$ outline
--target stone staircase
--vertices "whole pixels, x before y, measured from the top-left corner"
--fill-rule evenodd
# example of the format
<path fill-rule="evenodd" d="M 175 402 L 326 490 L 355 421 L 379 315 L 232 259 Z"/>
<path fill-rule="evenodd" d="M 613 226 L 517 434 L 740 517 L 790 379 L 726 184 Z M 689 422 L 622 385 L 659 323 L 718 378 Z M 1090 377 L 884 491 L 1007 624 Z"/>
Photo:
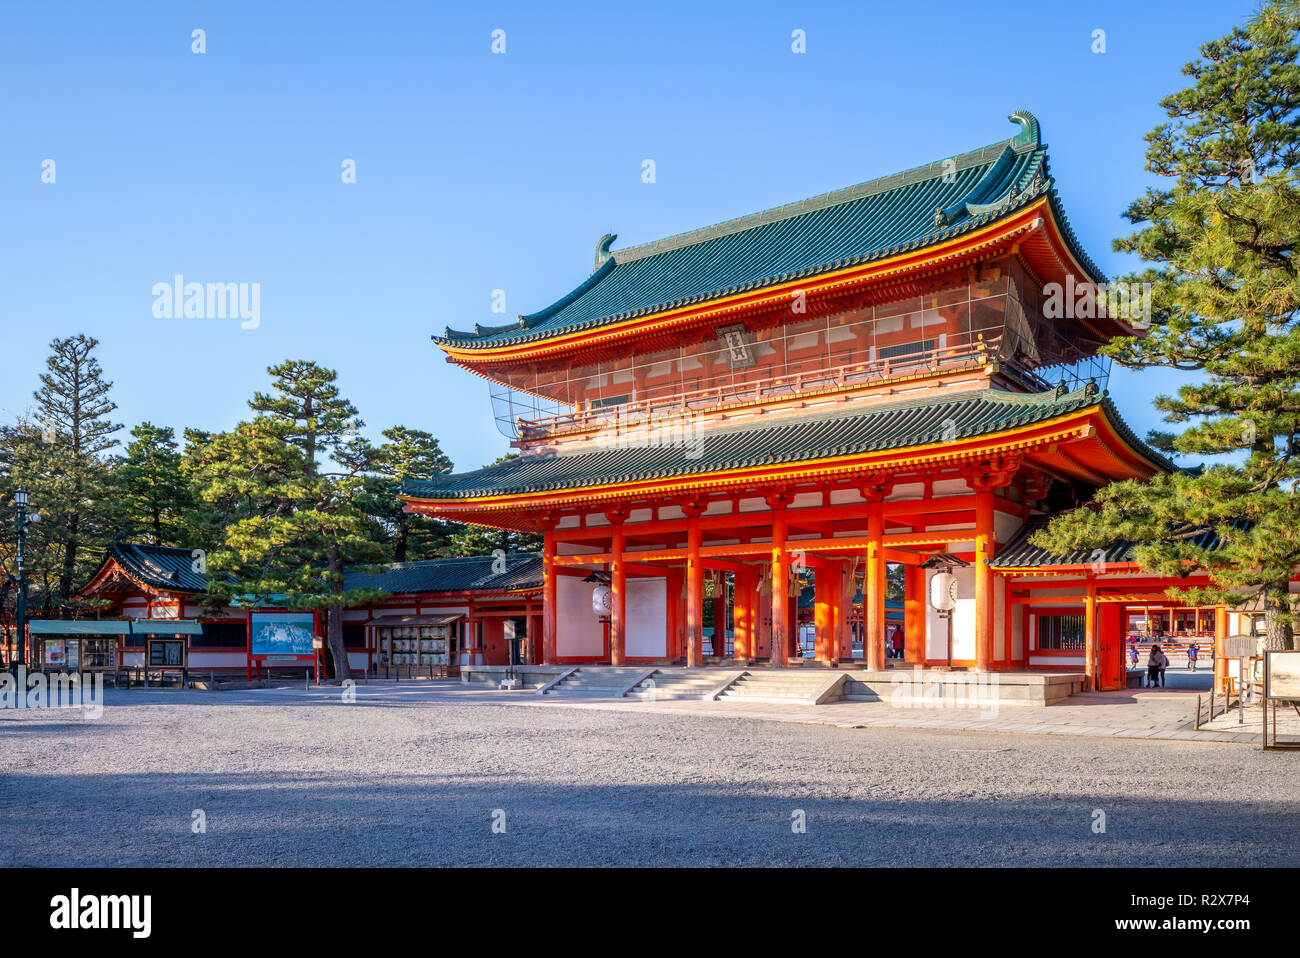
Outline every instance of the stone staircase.
<path fill-rule="evenodd" d="M 623 691 L 647 671 L 645 667 L 601 667 L 588 670 L 578 669 L 547 689 L 542 694 L 560 697 L 620 697 Z"/>
<path fill-rule="evenodd" d="M 711 699 L 715 690 L 731 676 L 738 674 L 740 669 L 730 673 L 722 670 L 706 670 L 692 669 L 664 670 L 660 669 L 629 692 L 627 697 L 645 701 L 659 701 L 689 699 L 702 700 Z"/>
<path fill-rule="evenodd" d="M 843 685 L 846 677 L 844 673 L 833 670 L 761 669 L 748 671 L 718 696 L 718 701 L 782 702 L 792 704 L 814 704 L 841 699 L 844 694 Z"/>

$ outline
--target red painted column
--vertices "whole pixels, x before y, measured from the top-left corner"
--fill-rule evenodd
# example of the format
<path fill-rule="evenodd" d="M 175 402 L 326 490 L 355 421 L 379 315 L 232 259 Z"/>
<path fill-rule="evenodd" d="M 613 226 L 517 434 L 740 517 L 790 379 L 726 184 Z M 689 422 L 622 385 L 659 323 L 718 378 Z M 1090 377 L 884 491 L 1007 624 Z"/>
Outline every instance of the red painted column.
<path fill-rule="evenodd" d="M 814 617 L 815 637 L 815 659 L 818 663 L 829 664 L 832 660 L 832 649 L 834 644 L 833 625 L 834 604 L 833 595 L 839 586 L 839 577 L 836 569 L 825 566 L 821 566 L 815 569 Z"/>
<path fill-rule="evenodd" d="M 864 590 L 865 655 L 867 669 L 884 669 L 886 660 L 885 656 L 884 603 L 886 580 L 883 539 L 884 532 L 882 504 L 879 500 L 868 502 L 868 544 Z"/>
<path fill-rule="evenodd" d="M 845 559 L 841 563 L 841 588 L 838 596 L 836 629 L 839 657 L 853 662 L 853 652 L 854 634 L 853 630 L 854 608 L 854 601 L 856 594 L 856 585 L 855 564 Z"/>
<path fill-rule="evenodd" d="M 1012 579 L 1009 575 L 1004 580 L 1003 593 L 1004 597 L 1003 606 L 1003 631 L 1005 668 L 1010 669 L 1015 667 L 1012 636 Z"/>
<path fill-rule="evenodd" d="M 688 538 L 686 628 L 686 667 L 700 667 L 702 663 L 703 573 L 700 552 L 702 537 L 700 518 L 701 509 L 688 509 Z"/>
<path fill-rule="evenodd" d="M 626 566 L 623 556 L 626 538 L 620 520 L 614 531 L 611 551 L 612 557 L 610 565 L 612 601 L 611 622 L 611 665 L 615 667 L 625 665 L 626 627 Z"/>
<path fill-rule="evenodd" d="M 925 570 L 917 565 L 910 565 L 905 568 L 904 583 L 904 640 L 905 662 L 923 664 L 925 659 L 925 589 L 926 581 Z"/>
<path fill-rule="evenodd" d="M 557 651 L 556 628 L 557 576 L 554 561 L 556 543 L 554 531 L 548 530 L 544 533 L 543 546 L 544 578 L 542 628 L 542 663 L 550 665 L 556 663 Z"/>
<path fill-rule="evenodd" d="M 782 505 L 775 508 L 772 525 L 772 630 L 770 646 L 772 668 L 783 668 L 787 666 L 788 645 L 789 565 L 786 543 L 788 528 L 788 521 Z"/>
<path fill-rule="evenodd" d="M 735 659 L 744 662 L 753 657 L 755 628 L 754 593 L 754 573 L 751 567 L 747 566 L 740 572 L 736 573 L 734 598 L 735 640 Z"/>
<path fill-rule="evenodd" d="M 668 659 L 675 660 L 682 656 L 682 599 L 683 577 L 682 568 L 674 566 L 669 568 L 666 578 L 666 600 L 667 610 L 665 655 Z"/>
<path fill-rule="evenodd" d="M 1097 586 L 1095 581 L 1090 578 L 1087 583 L 1085 605 L 1085 689 L 1089 691 L 1097 690 Z"/>
<path fill-rule="evenodd" d="M 843 612 L 843 596 L 845 573 L 843 560 L 831 560 L 825 572 L 827 578 L 826 589 L 828 627 L 826 651 L 829 663 L 838 662 L 841 652 L 841 639 Z M 822 570 L 818 569 L 818 575 L 822 574 Z"/>
<path fill-rule="evenodd" d="M 983 672 L 993 667 L 994 602 L 993 573 L 990 565 L 994 549 L 994 494 L 990 491 L 977 491 L 976 495 L 975 572 L 976 668 Z"/>

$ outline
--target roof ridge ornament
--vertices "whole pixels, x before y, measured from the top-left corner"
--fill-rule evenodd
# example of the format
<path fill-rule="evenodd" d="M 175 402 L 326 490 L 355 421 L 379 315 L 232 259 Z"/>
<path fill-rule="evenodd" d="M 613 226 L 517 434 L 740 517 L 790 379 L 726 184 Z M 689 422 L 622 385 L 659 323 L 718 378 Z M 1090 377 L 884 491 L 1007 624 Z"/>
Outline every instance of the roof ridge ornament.
<path fill-rule="evenodd" d="M 1018 152 L 1039 148 L 1041 144 L 1040 125 L 1032 113 L 1027 110 L 1019 109 L 1009 115 L 1008 119 L 1019 126 L 1021 130 L 1010 140 L 1010 146 Z"/>
<path fill-rule="evenodd" d="M 596 246 L 593 273 L 598 270 L 613 255 L 610 249 L 611 245 L 617 238 L 617 234 L 607 233 L 601 237 Z"/>

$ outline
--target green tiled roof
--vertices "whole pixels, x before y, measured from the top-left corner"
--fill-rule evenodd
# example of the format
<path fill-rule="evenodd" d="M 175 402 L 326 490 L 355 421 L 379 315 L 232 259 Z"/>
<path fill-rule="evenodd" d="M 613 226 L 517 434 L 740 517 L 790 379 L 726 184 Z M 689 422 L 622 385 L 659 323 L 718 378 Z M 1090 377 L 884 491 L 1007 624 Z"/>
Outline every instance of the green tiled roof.
<path fill-rule="evenodd" d="M 431 592 L 461 592 L 468 591 L 495 592 L 540 587 L 543 581 L 542 557 L 534 553 L 511 553 L 504 556 L 504 571 L 496 572 L 497 557 L 490 554 L 485 555 L 395 563 L 376 573 L 345 573 L 345 589 L 377 588 L 393 594 L 411 594 Z"/>
<path fill-rule="evenodd" d="M 499 591 L 540 586 L 543 578 L 541 557 L 532 553 L 512 553 L 505 556 L 505 570 L 499 573 L 492 570 L 497 557 L 490 555 L 436 559 L 391 564 L 377 573 L 345 573 L 345 588 L 378 588 L 395 594 L 428 592 Z M 134 578 L 156 588 L 177 592 L 200 593 L 207 591 L 208 578 L 192 570 L 192 550 L 117 542 L 107 553 L 106 560 L 112 558 Z"/>
<path fill-rule="evenodd" d="M 940 242 L 1000 218 L 1046 195 L 1075 257 L 1100 282 L 1105 278 L 1079 247 L 1059 205 L 1036 120 L 1024 110 L 1010 116 L 1022 128 L 1015 138 L 921 167 L 731 221 L 639 246 L 606 253 L 609 237 L 603 239 L 597 258 L 604 260 L 587 280 L 549 307 L 504 326 L 475 328 L 471 333 L 449 329 L 434 341 L 459 348 L 497 347 L 544 339 L 555 334 L 598 326 L 871 261 Z"/>
<path fill-rule="evenodd" d="M 1113 564 L 1134 562 L 1137 543 L 1127 540 L 1118 540 L 1098 551 L 1077 551 L 1065 554 L 1055 554 L 1031 544 L 1031 536 L 1048 525 L 1050 517 L 1032 517 L 996 554 L 990 565 L 996 569 L 1045 568 L 1057 566 L 1085 566 L 1097 563 Z M 1207 530 L 1187 543 L 1194 546 L 1211 550 L 1217 549 L 1221 544 L 1218 532 Z"/>
<path fill-rule="evenodd" d="M 579 486 L 633 482 L 850 455 L 977 436 L 1007 428 L 1034 424 L 1100 403 L 1123 439 L 1154 463 L 1171 471 L 1175 465 L 1143 444 L 1122 421 L 1110 398 L 1090 387 L 1057 396 L 1055 390 L 1027 395 L 982 388 L 952 394 L 951 398 L 907 400 L 877 405 L 865 410 L 806 416 L 698 432 L 699 456 L 693 439 L 687 434 L 689 448 L 674 446 L 605 448 L 594 451 L 525 455 L 471 472 L 403 483 L 401 494 L 418 499 L 447 500 L 570 489 Z"/>
<path fill-rule="evenodd" d="M 122 569 L 133 578 L 153 587 L 170 591 L 198 593 L 207 590 L 207 578 L 193 569 L 195 558 L 193 550 L 140 544 L 116 543 L 110 549 L 106 557 L 115 560 Z"/>

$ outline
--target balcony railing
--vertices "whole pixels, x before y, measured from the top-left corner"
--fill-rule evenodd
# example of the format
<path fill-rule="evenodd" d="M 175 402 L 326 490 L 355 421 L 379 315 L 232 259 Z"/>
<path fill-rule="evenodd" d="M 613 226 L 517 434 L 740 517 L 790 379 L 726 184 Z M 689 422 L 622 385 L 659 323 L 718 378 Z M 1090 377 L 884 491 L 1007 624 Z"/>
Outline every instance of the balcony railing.
<path fill-rule="evenodd" d="M 517 417 L 515 424 L 521 442 L 625 426 L 629 428 L 667 418 L 678 418 L 696 413 L 723 413 L 732 409 L 796 399 L 886 383 L 923 373 L 956 372 L 983 367 L 998 354 L 1000 337 L 960 345 L 942 346 L 899 355 L 801 372 L 720 385 L 605 407 L 584 407 L 569 413 L 537 418 Z"/>

